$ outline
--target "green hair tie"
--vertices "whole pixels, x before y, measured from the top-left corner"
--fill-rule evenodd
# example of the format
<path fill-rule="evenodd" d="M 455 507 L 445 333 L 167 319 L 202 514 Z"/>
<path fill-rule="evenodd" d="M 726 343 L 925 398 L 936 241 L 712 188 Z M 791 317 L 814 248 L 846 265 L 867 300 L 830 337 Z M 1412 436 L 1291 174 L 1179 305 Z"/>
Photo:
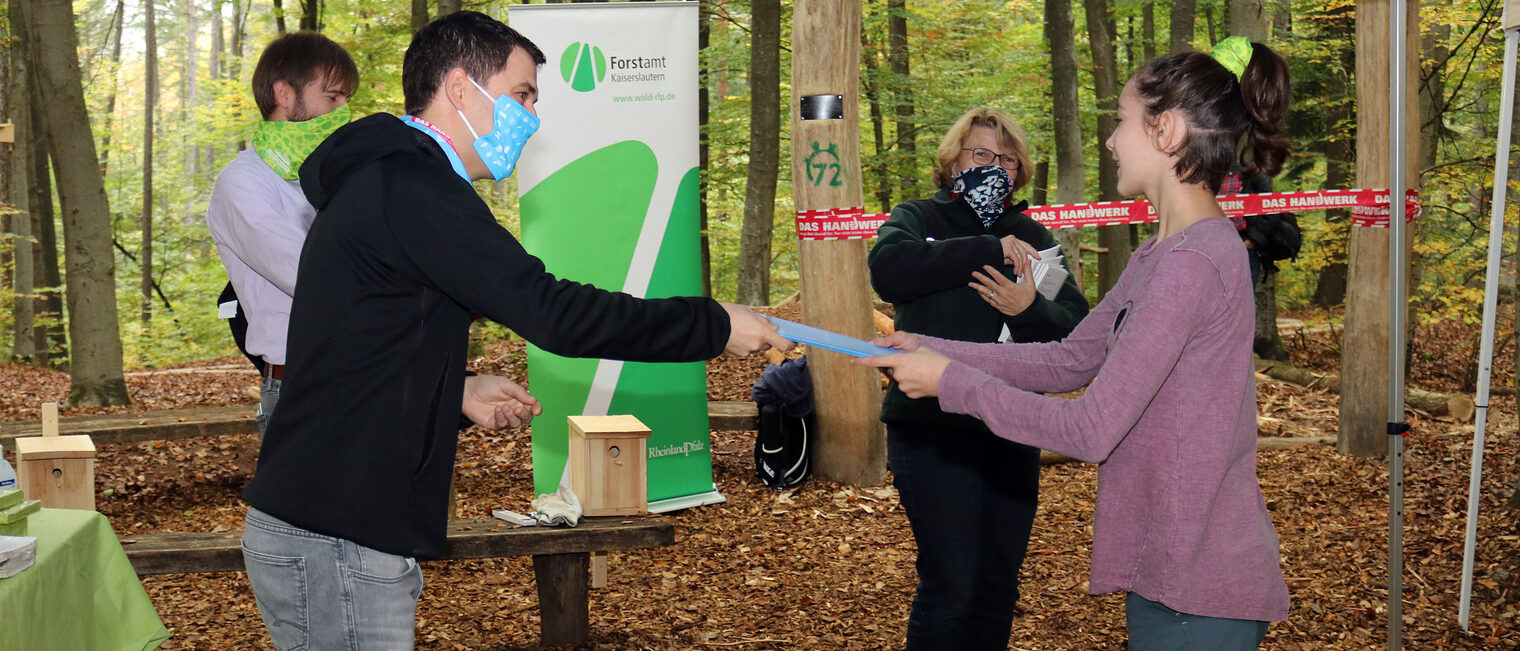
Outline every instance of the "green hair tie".
<path fill-rule="evenodd" d="M 1248 38 L 1241 36 L 1232 36 L 1220 42 L 1213 47 L 1210 54 L 1217 61 L 1236 76 L 1237 80 L 1242 77 L 1254 53 L 1253 46 Z"/>

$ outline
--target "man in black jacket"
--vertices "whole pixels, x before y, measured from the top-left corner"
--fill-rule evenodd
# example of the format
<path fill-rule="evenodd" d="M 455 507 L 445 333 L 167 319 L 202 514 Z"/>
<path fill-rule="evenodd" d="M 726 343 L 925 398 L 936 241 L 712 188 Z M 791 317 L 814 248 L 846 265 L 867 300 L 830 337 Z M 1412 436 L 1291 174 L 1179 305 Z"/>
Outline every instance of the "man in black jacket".
<path fill-rule="evenodd" d="M 461 412 L 476 424 L 496 429 L 524 422 L 539 410 L 525 390 L 503 378 L 465 376 L 467 333 L 473 314 L 499 321 L 530 342 L 559 355 L 644 361 L 693 361 L 790 345 L 764 319 L 744 307 L 698 298 L 644 300 L 553 277 L 495 219 L 469 182 L 507 176 L 521 147 L 523 123 L 536 125 L 536 74 L 545 57 L 528 39 L 482 13 L 457 12 L 433 22 L 416 33 L 402 64 L 407 117 L 374 114 L 337 130 L 300 169 L 303 191 L 318 211 L 302 253 L 291 318 L 284 395 L 261 447 L 258 470 L 243 494 L 250 505 L 243 542 L 248 575 L 272 639 L 277 648 L 410 648 L 422 578 L 415 559 L 439 556 L 443 549 L 448 498 Z"/>

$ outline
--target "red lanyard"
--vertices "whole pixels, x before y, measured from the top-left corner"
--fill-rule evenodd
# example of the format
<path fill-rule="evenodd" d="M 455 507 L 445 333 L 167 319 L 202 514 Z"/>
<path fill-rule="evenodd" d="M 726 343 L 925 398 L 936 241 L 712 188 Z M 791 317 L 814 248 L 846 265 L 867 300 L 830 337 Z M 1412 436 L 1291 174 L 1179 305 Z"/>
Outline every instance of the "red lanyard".
<path fill-rule="evenodd" d="M 453 148 L 457 151 L 457 149 L 449 136 L 432 124 L 414 115 L 408 117 L 414 122 L 425 127 L 440 136 Z"/>

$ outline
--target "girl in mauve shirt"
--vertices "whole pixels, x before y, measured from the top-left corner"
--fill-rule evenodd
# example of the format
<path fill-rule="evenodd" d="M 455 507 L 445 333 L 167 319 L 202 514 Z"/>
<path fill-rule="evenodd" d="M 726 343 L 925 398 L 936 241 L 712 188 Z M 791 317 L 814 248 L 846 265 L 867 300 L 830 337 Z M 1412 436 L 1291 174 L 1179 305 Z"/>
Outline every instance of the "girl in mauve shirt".
<path fill-rule="evenodd" d="M 885 370 L 909 397 L 937 396 L 944 411 L 978 416 L 997 436 L 1100 464 L 1090 584 L 1094 594 L 1125 590 L 1130 650 L 1255 649 L 1263 639 L 1269 622 L 1287 619 L 1290 601 L 1278 558 L 1278 541 L 1256 477 L 1256 406 L 1253 362 L 1254 302 L 1247 258 L 1235 229 L 1215 200 L 1222 179 L 1236 169 L 1275 175 L 1289 153 L 1280 125 L 1289 105 L 1287 64 L 1268 47 L 1233 36 L 1208 53 L 1177 53 L 1150 60 L 1127 82 L 1119 99 L 1117 128 L 1106 144 L 1118 163 L 1118 190 L 1125 195 L 1145 195 L 1159 215 L 1158 233 L 1134 252 L 1124 272 L 1102 301 L 1065 339 L 1054 343 L 976 344 L 899 332 L 876 342 L 907 353 L 855 360 Z M 970 286 L 986 294 L 1010 291 L 1012 281 L 986 270 Z M 1085 388 L 1076 400 L 1041 395 Z"/>

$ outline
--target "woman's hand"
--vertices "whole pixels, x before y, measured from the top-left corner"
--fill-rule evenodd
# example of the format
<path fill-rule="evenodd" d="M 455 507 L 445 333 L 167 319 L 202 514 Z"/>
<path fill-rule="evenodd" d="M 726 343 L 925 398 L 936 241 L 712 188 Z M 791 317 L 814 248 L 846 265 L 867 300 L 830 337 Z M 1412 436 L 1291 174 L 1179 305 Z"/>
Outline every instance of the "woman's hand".
<path fill-rule="evenodd" d="M 912 352 L 852 359 L 852 363 L 877 368 L 895 381 L 899 389 L 910 398 L 930 397 L 938 395 L 938 386 L 944 371 L 950 362 L 948 358 L 928 348 L 915 348 Z"/>
<path fill-rule="evenodd" d="M 1000 239 L 1005 264 L 1014 266 L 1015 274 L 1022 277 L 1029 273 L 1031 266 L 1030 258 L 1039 259 L 1040 255 L 1033 246 L 1009 234 Z"/>
<path fill-rule="evenodd" d="M 974 280 L 968 284 L 985 301 L 1004 315 L 1013 316 L 1021 313 L 1034 302 L 1036 290 L 1034 281 L 1026 274 L 1024 282 L 1015 283 L 1002 274 L 999 270 L 989 265 L 984 265 L 983 271 L 973 271 Z"/>

